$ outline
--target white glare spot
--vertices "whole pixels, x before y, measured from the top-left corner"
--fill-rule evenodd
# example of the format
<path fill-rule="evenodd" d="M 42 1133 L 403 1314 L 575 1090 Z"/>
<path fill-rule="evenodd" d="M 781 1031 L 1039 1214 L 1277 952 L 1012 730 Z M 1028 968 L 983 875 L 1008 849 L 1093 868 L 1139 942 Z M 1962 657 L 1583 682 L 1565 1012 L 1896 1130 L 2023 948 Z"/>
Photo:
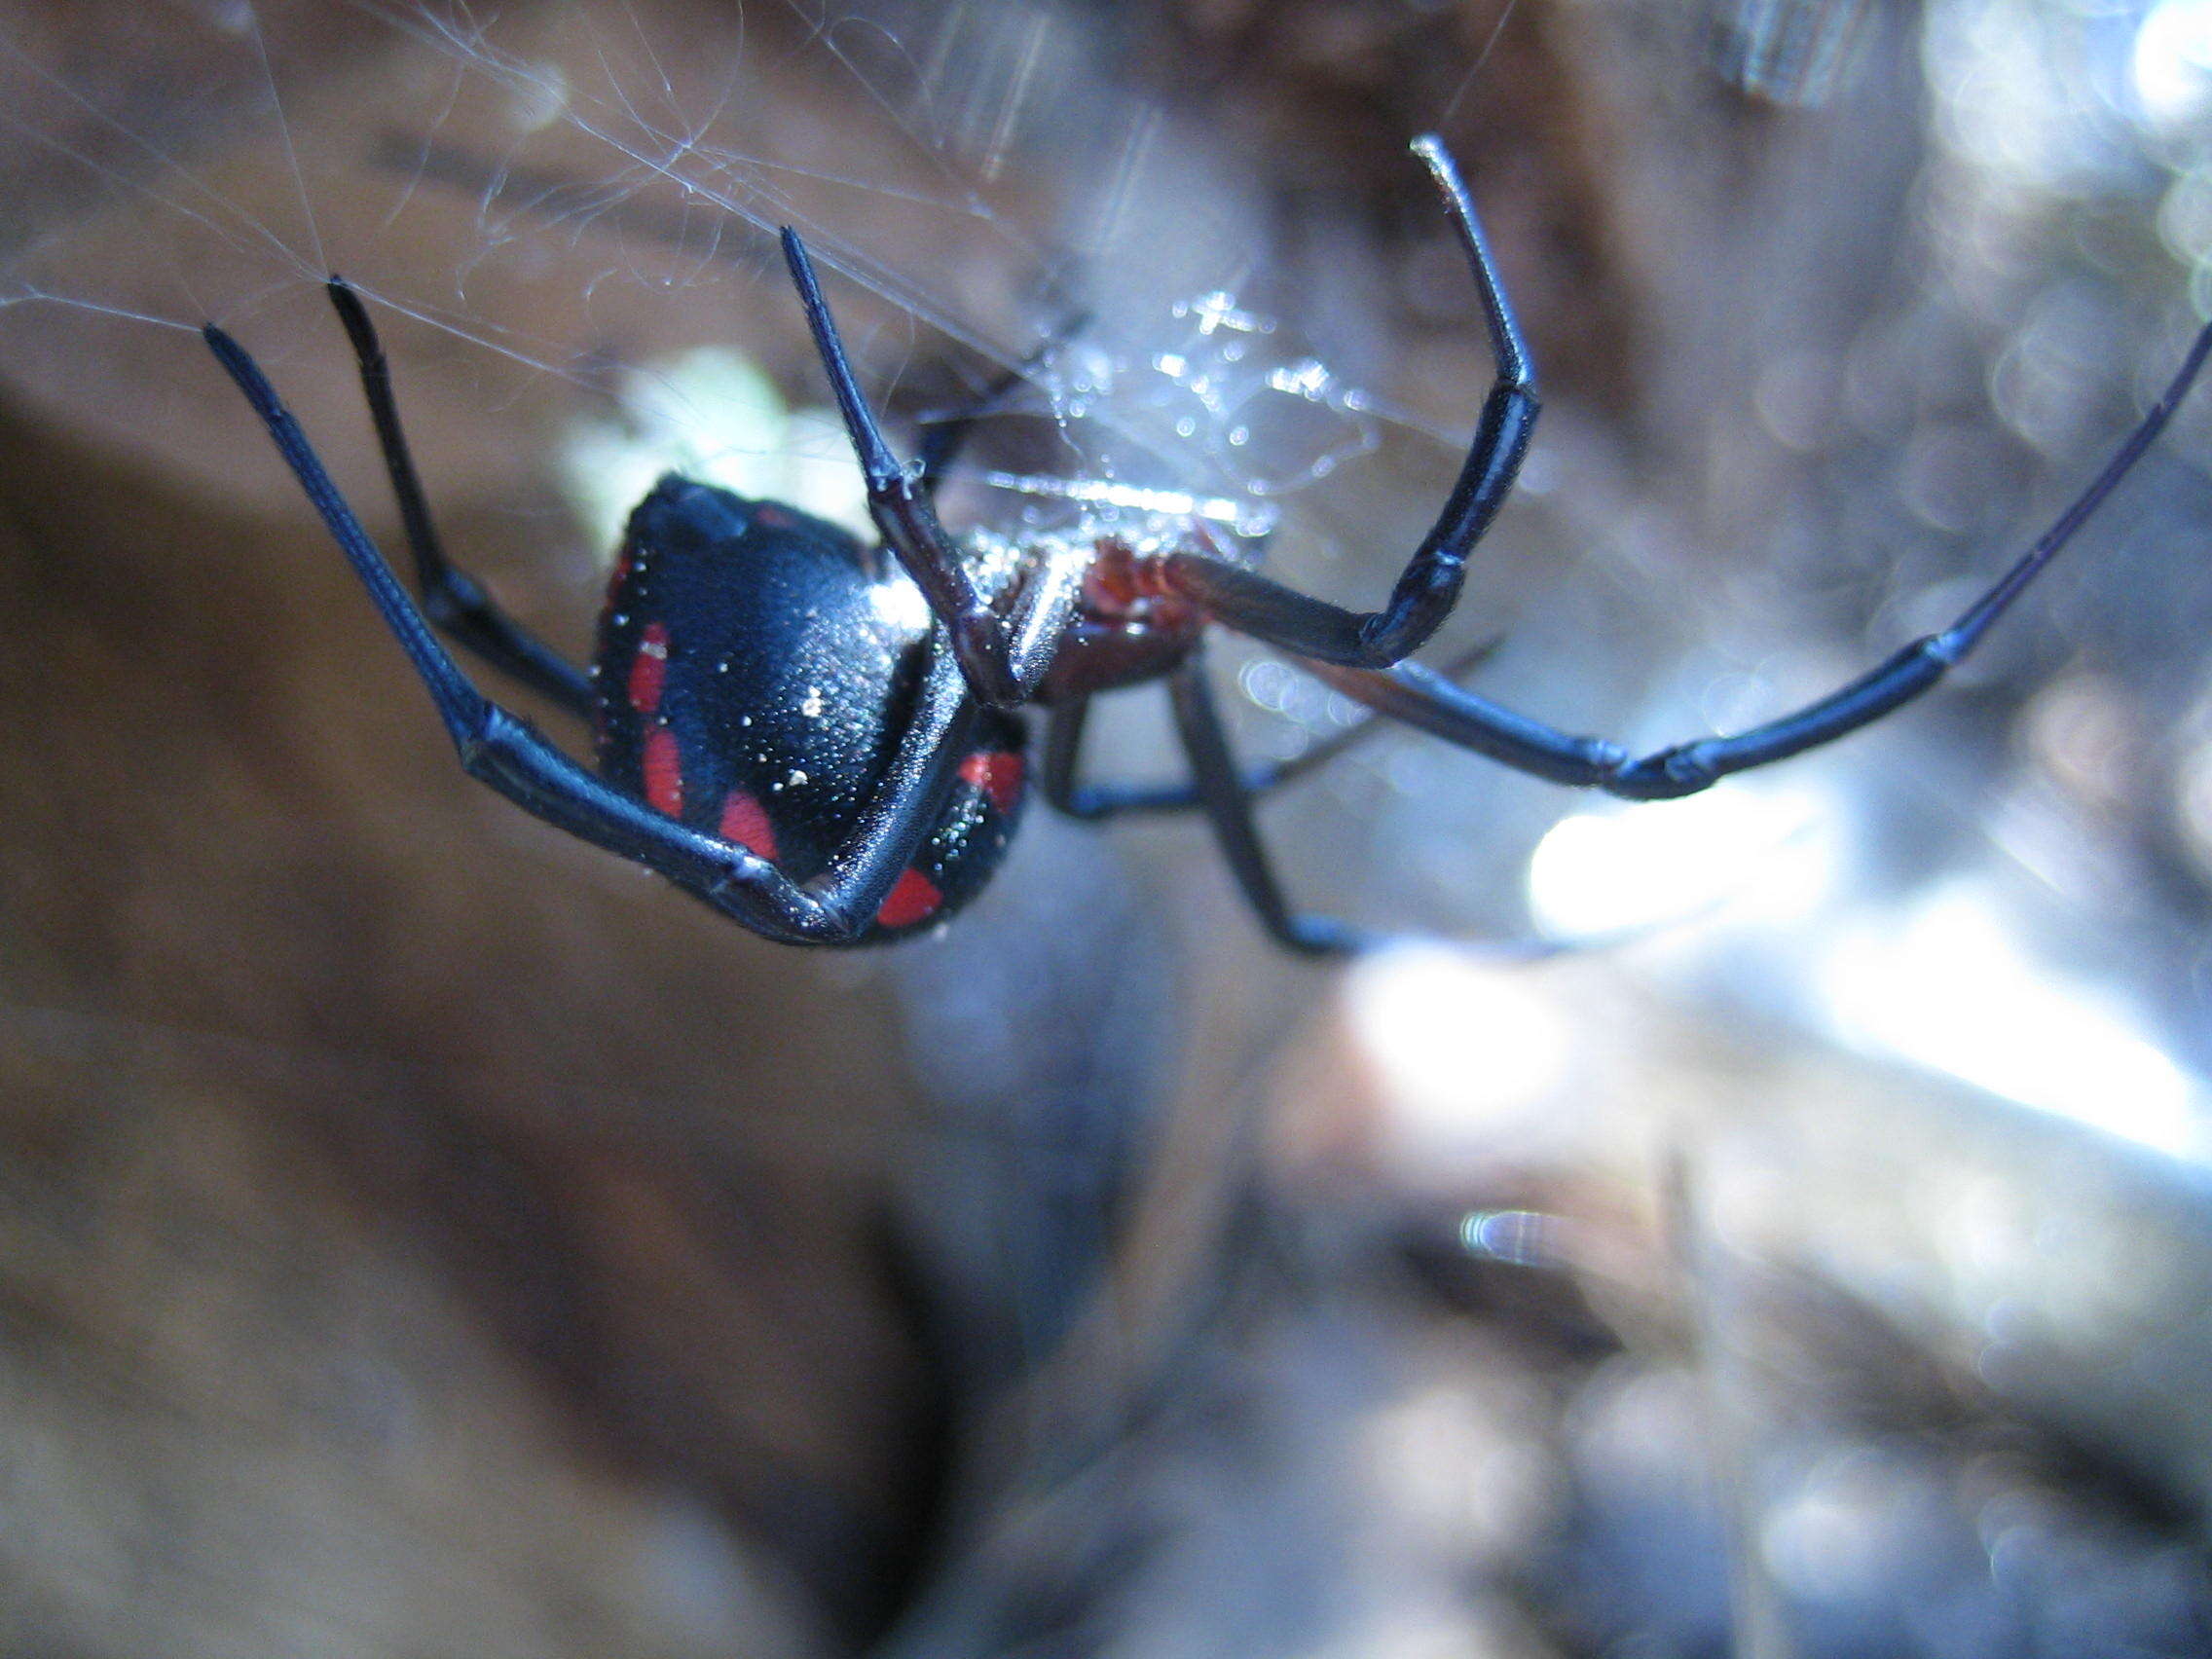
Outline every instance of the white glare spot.
<path fill-rule="evenodd" d="M 567 113 L 570 100 L 570 89 L 567 77 L 558 63 L 550 60 L 531 65 L 527 73 L 517 77 L 513 83 L 508 114 L 511 125 L 520 132 L 535 132 L 551 127 Z"/>
<path fill-rule="evenodd" d="M 2195 747 L 2180 766 L 2176 784 L 2181 821 L 2187 843 L 2201 870 L 2212 875 L 2212 741 Z"/>
<path fill-rule="evenodd" d="M 1530 904 L 1538 927 L 1554 938 L 1601 937 L 1678 921 L 1722 904 L 1768 921 L 1800 917 L 1814 908 L 1829 887 L 1836 860 L 1836 831 L 1827 805 L 1803 787 L 1780 789 L 1725 783 L 1699 796 L 1573 815 L 1553 826 L 1531 857 L 1528 877 Z"/>
<path fill-rule="evenodd" d="M 1548 1213 L 1523 1210 L 1473 1211 L 1462 1218 L 1458 1232 L 1462 1247 L 1472 1254 L 1516 1265 L 1553 1267 L 1566 1262 L 1560 1219 Z"/>
<path fill-rule="evenodd" d="M 1331 387 L 1332 378 L 1324 365 L 1311 357 L 1272 371 L 1268 378 L 1268 385 L 1276 391 L 1299 396 L 1309 401 L 1319 401 Z"/>
<path fill-rule="evenodd" d="M 1573 1051 L 1569 1029 L 1560 1010 L 1524 973 L 1484 965 L 1441 946 L 1397 945 L 1359 959 L 1346 977 L 1345 993 L 1349 1025 L 1364 1056 L 1376 1068 L 1397 1152 L 1411 1169 L 1433 1160 L 1477 1157 L 1496 1142 L 1501 1120 L 1524 1117 L 1548 1102 L 1564 1080 Z"/>
<path fill-rule="evenodd" d="M 2148 14 L 2136 34 L 2132 65 L 2134 88 L 2147 115 L 2162 126 L 2177 127 L 2189 122 L 2212 103 L 2212 0 L 2164 0 Z"/>
<path fill-rule="evenodd" d="M 1172 309 L 1176 316 L 1192 315 L 1197 317 L 1201 334 L 1209 335 L 1224 329 L 1244 333 L 1272 334 L 1274 325 L 1272 320 L 1237 307 L 1232 294 L 1217 290 L 1189 301 L 1178 301 Z"/>
<path fill-rule="evenodd" d="M 863 484 L 835 415 L 824 410 L 788 411 L 774 386 L 747 357 L 726 348 L 698 348 L 627 369 L 616 379 L 617 417 L 582 419 L 572 424 L 560 452 L 565 493 L 599 545 L 612 552 L 630 512 L 662 474 L 672 470 L 753 498 L 781 501 L 871 536 Z"/>
<path fill-rule="evenodd" d="M 1860 1593 L 1881 1572 L 1898 1523 L 1889 1510 L 1899 1490 L 1894 1473 L 1872 1459 L 1832 1456 L 1820 1465 L 1794 1493 L 1771 1510 L 1758 1535 L 1760 1559 L 1771 1572 L 1797 1594 L 1830 1601 Z"/>
<path fill-rule="evenodd" d="M 2207 1149 L 2201 1124 L 2202 1108 L 2185 1073 L 2112 1001 L 2031 959 L 2005 928 L 1986 895 L 1962 883 L 1941 891 L 1901 922 L 1885 929 L 1862 928 L 1832 948 L 1821 970 L 1821 986 L 1839 1033 L 1864 1047 L 1895 1052 L 2038 1110 L 2055 1113 L 2170 1154 L 2201 1156 Z"/>
<path fill-rule="evenodd" d="M 1273 527 L 1274 511 L 1227 498 L 1201 498 L 1178 491 L 1147 488 L 1099 479 L 1062 478 L 986 470 L 979 475 L 988 486 L 1027 495 L 1176 517 L 1197 517 L 1236 528 L 1240 534 L 1260 535 Z"/>
<path fill-rule="evenodd" d="M 870 608 L 878 620 L 888 627 L 902 633 L 914 633 L 926 628 L 931 620 L 927 602 L 913 582 L 901 576 L 875 583 L 867 590 Z"/>

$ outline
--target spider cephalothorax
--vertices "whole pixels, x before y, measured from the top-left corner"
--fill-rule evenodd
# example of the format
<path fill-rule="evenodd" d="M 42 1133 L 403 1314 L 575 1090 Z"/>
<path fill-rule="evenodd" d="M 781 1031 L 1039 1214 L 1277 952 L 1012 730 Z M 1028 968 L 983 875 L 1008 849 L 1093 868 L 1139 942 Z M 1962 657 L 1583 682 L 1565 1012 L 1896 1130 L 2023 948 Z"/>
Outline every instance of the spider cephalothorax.
<path fill-rule="evenodd" d="M 1634 798 L 1674 797 L 1848 734 L 1923 694 L 1962 658 L 2099 505 L 2161 430 L 2212 350 L 2212 326 L 2199 332 L 2164 393 L 2053 526 L 1947 629 L 1918 641 L 1829 696 L 1736 736 L 1698 739 L 1641 757 L 1505 710 L 1405 659 L 1431 636 L 1457 600 L 1467 557 L 1511 490 L 1538 414 L 1533 370 L 1463 185 L 1437 139 L 1416 140 L 1473 270 L 1497 368 L 1456 487 L 1380 609 L 1359 613 L 1300 594 L 1227 557 L 1198 520 L 977 553 L 939 524 L 933 498 L 966 423 L 940 436 L 912 468 L 896 460 L 858 386 L 803 244 L 787 229 L 783 249 L 864 474 L 880 546 L 785 506 L 669 477 L 633 513 L 588 678 L 523 632 L 443 555 L 408 454 L 381 350 L 360 299 L 335 276 L 329 291 L 352 342 L 424 593 L 422 609 L 399 584 L 251 357 L 213 324 L 203 331 L 414 662 L 470 772 L 555 826 L 644 864 L 761 935 L 793 942 L 849 944 L 900 937 L 931 924 L 975 896 L 998 864 L 1018 816 L 1025 778 L 1024 707 L 1048 709 L 1039 774 L 1048 800 L 1077 817 L 1162 807 L 1202 809 L 1240 886 L 1268 930 L 1292 949 L 1325 953 L 1356 942 L 1341 925 L 1293 913 L 1274 879 L 1252 815 L 1252 798 L 1308 764 L 1244 771 L 1232 755 L 1204 675 L 1202 631 L 1215 622 L 1266 643 L 1367 708 L 1534 775 Z M 1157 789 L 1084 786 L 1077 765 L 1088 700 L 1104 691 L 1164 680 L 1193 774 L 1190 785 Z M 473 687 L 424 623 L 424 613 L 475 655 L 596 726 L 602 775 L 594 776 Z"/>

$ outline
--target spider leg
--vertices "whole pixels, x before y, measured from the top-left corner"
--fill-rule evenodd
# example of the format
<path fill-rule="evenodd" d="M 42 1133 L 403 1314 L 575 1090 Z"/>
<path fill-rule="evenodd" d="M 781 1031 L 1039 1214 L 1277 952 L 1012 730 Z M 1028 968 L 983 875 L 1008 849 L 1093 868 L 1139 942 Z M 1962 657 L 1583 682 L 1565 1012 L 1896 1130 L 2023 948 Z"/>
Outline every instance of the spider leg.
<path fill-rule="evenodd" d="M 1429 168 L 1474 272 L 1486 315 L 1497 376 L 1483 407 L 1467 458 L 1442 512 L 1406 566 L 1382 610 L 1358 614 L 1295 591 L 1253 571 L 1198 554 L 1178 553 L 1165 559 L 1162 574 L 1169 585 L 1237 631 L 1320 661 L 1378 669 L 1402 660 L 1425 642 L 1457 603 L 1467 557 L 1513 488 L 1539 410 L 1532 365 L 1463 181 L 1438 138 L 1424 134 L 1412 147 Z"/>
<path fill-rule="evenodd" d="M 1361 947 L 1364 938 L 1355 930 L 1331 919 L 1293 914 L 1273 873 L 1253 816 L 1251 799 L 1224 731 L 1199 654 L 1195 652 L 1168 677 L 1169 697 L 1177 727 L 1192 765 L 1197 791 L 1225 860 L 1243 894 L 1271 936 L 1284 946 L 1302 954 L 1320 956 L 1346 954 Z"/>
<path fill-rule="evenodd" d="M 1771 763 L 1846 736 L 1921 696 L 1971 651 L 2013 601 L 2067 544 L 2158 436 L 2212 352 L 2212 324 L 2199 331 L 2172 381 L 2103 468 L 2025 553 L 1944 630 L 1917 641 L 1825 697 L 1737 735 L 1696 739 L 1634 758 L 1611 742 L 1569 735 L 1466 691 L 1419 665 L 1404 663 L 1379 670 L 1311 662 L 1306 669 L 1357 702 L 1524 772 L 1634 799 L 1674 798 L 1703 791 L 1729 774 Z"/>
<path fill-rule="evenodd" d="M 386 356 L 365 307 L 350 284 L 333 275 L 325 288 L 349 336 L 416 568 L 424 611 L 455 640 L 493 668 L 544 696 L 579 719 L 592 719 L 597 699 L 587 674 L 565 660 L 509 617 L 474 578 L 449 562 L 438 537 L 400 422 Z"/>
<path fill-rule="evenodd" d="M 1196 784 L 1087 784 L 1080 780 L 1080 756 L 1090 698 L 1086 697 L 1055 703 L 1050 711 L 1042 752 L 1041 786 L 1047 801 L 1062 814 L 1085 821 L 1099 821 L 1124 813 L 1149 814 L 1194 809 L 1204 804 Z M 1293 758 L 1238 769 L 1245 794 L 1257 799 L 1322 767 L 1366 738 L 1388 727 L 1389 721 L 1372 713 L 1318 739 Z M 1502 636 L 1480 644 L 1446 666 L 1445 674 L 1454 682 L 1463 677 L 1497 650 Z"/>
<path fill-rule="evenodd" d="M 933 503 L 939 490 L 978 422 L 997 412 L 1012 394 L 1030 382 L 1037 372 L 1077 332 L 1089 322 L 1089 313 L 1076 313 L 1058 323 L 1041 343 L 1013 367 L 998 376 L 947 419 L 930 426 L 919 446 L 914 464 L 918 484 Z"/>
<path fill-rule="evenodd" d="M 1080 779 L 1080 755 L 1090 700 L 1087 697 L 1054 704 L 1051 712 L 1044 738 L 1040 783 L 1046 800 L 1063 815 L 1091 823 L 1120 815 L 1173 812 L 1199 808 L 1205 804 L 1195 782 L 1172 784 L 1088 784 Z M 1241 788 L 1248 796 L 1259 797 L 1323 765 L 1370 730 L 1385 723 L 1370 716 L 1317 742 L 1294 758 L 1238 771 Z"/>
<path fill-rule="evenodd" d="M 461 672 L 324 469 L 303 432 L 250 356 L 222 330 L 208 324 L 203 336 L 266 427 L 281 456 L 384 615 L 429 692 L 467 772 L 535 815 L 577 837 L 644 865 L 756 932 L 791 942 L 840 942 L 861 934 L 927 836 L 955 785 L 960 761 L 973 746 L 976 711 L 948 649 L 935 644 L 916 706 L 884 783 L 826 872 L 802 887 L 740 845 L 699 833 L 608 786 L 508 711 L 484 697 Z"/>
<path fill-rule="evenodd" d="M 1006 616 L 977 588 L 960 549 L 937 518 L 931 499 L 934 487 L 925 474 L 898 462 L 858 386 L 805 247 L 788 227 L 781 233 L 786 258 L 866 484 L 870 515 L 881 535 L 950 634 L 956 655 L 973 694 L 991 707 L 1013 707 L 1030 701 L 1046 674 L 1081 593 L 1082 568 L 1069 560 L 1047 560 L 1031 571 Z"/>
<path fill-rule="evenodd" d="M 919 445 L 913 465 L 917 487 L 933 504 L 945 479 L 979 422 L 990 415 L 1024 381 L 1023 371 L 1017 367 L 997 377 L 948 418 L 928 428 Z"/>

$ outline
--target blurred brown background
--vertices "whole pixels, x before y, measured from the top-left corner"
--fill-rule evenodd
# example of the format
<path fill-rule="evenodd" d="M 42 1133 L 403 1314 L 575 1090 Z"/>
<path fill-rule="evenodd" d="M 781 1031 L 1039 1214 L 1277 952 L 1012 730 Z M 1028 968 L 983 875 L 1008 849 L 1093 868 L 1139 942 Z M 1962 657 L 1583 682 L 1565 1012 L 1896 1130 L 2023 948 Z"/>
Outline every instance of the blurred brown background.
<path fill-rule="evenodd" d="M 1313 592 L 1379 592 L 1440 500 L 1488 369 L 1466 278 L 1405 139 L 1441 129 L 1467 169 L 1545 377 L 1546 428 L 1445 650 L 1504 633 L 1481 688 L 1567 725 L 1652 743 L 1774 713 L 1945 618 L 2076 489 L 2177 357 L 2212 228 L 2212 110 L 2175 8 L 1214 0 L 1121 6 L 735 4 L 44 7 L 0 10 L 0 573 L 8 621 L 0 774 L 0 1644 L 17 1653 L 2206 1653 L 2202 1106 L 2212 871 L 2212 490 L 2202 399 L 1960 688 L 1792 774 L 1831 830 L 1817 895 L 1768 914 L 1691 885 L 1653 937 L 1531 967 L 1479 951 L 1314 970 L 1269 951 L 1196 826 L 1080 830 L 1037 816 L 995 890 L 940 939 L 855 958 L 775 948 L 467 784 L 392 645 L 191 331 L 211 316 L 256 351 L 379 534 L 393 522 L 321 274 L 339 268 L 373 296 L 446 539 L 532 625 L 581 657 L 605 560 L 560 462 L 578 425 L 614 419 L 624 373 L 700 345 L 739 349 L 796 405 L 823 395 L 765 226 L 797 221 L 828 257 L 868 384 L 903 424 L 939 415 L 1066 319 L 1129 383 L 1172 336 L 1172 303 L 1220 289 L 1328 367 L 1333 466 L 1274 472 L 1274 566 Z M 1269 813 L 1286 876 L 1309 903 L 1395 933 L 1514 942 L 1541 927 L 1572 798 L 1412 737 L 1372 744 Z M 1959 892 L 2015 951 L 1986 981 L 1999 1051 L 2092 1004 L 2159 1063 L 2082 1039 L 2094 1117 L 1851 1027 L 1850 963 L 1904 963 L 1841 946 Z M 1258 480 L 1269 457 L 1171 446 L 1112 403 L 1075 435 L 1078 469 L 1210 492 Z M 1242 741 L 1290 753 L 1341 713 L 1232 649 Z M 1173 759 L 1142 710 L 1093 739 L 1104 770 L 1158 776 Z M 1032 422 L 1007 421 L 978 465 L 1065 467 Z M 1745 855 L 1751 887 L 1803 829 Z M 970 484 L 978 522 L 1021 510 Z"/>

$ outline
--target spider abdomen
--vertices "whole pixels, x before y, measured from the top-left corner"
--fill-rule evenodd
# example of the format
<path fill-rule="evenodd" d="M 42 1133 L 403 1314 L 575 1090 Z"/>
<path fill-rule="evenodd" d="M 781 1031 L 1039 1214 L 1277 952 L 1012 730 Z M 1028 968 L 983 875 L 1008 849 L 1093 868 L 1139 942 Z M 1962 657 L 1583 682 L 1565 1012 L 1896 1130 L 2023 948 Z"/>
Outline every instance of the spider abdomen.
<path fill-rule="evenodd" d="M 927 646 L 929 619 L 901 575 L 876 576 L 862 543 L 840 528 L 793 509 L 671 475 L 663 478 L 632 513 L 600 625 L 596 669 L 600 769 L 608 782 L 693 829 L 745 846 L 801 884 L 822 873 L 883 781 L 914 704 Z M 987 713 L 943 810 L 858 943 L 894 937 L 930 925 L 975 897 L 998 864 L 1017 820 L 1023 793 L 1023 726 L 1014 716 Z"/>

